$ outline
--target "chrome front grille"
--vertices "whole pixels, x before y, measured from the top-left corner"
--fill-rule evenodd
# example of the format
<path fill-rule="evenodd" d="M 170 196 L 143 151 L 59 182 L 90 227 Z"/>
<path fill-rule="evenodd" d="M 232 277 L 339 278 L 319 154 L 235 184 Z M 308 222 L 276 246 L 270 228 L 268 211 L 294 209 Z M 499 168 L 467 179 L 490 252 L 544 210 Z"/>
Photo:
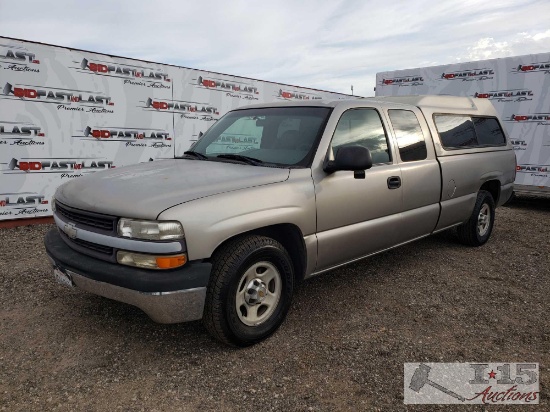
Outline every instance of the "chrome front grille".
<path fill-rule="evenodd" d="M 64 217 L 71 222 L 80 224 L 114 233 L 116 228 L 116 217 L 76 209 L 62 204 L 56 201 L 56 213 Z"/>

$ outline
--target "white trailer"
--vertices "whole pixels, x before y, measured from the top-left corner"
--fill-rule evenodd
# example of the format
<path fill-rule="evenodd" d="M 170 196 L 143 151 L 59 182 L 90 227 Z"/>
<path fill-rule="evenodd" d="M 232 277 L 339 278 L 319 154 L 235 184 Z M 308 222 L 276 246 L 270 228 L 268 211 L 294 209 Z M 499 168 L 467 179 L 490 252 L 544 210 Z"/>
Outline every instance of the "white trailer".
<path fill-rule="evenodd" d="M 488 99 L 493 103 L 510 136 L 517 157 L 517 171 L 515 183 L 515 192 L 550 195 L 550 53 L 537 54 L 419 68 L 400 70 L 377 73 L 375 96 L 425 95 L 429 94 L 467 96 Z"/>
<path fill-rule="evenodd" d="M 0 220 L 48 216 L 52 215 L 50 200 L 57 186 L 68 180 L 101 170 L 180 155 L 214 122 L 227 111 L 247 104 L 289 100 L 341 99 L 347 95 L 145 61 L 137 60 L 4 37 L 0 37 Z M 251 144 L 236 135 L 231 137 L 235 146 Z"/>

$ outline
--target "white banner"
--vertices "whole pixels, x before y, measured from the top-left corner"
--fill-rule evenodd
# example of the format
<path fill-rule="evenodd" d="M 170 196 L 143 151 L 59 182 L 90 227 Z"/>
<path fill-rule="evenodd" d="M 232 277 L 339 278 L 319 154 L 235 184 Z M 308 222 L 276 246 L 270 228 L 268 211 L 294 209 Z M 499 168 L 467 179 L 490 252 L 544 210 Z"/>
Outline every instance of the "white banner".
<path fill-rule="evenodd" d="M 190 69 L 5 38 L 0 37 L 0 220 L 51 215 L 50 200 L 57 186 L 68 180 L 101 170 L 180 155 L 221 116 L 231 109 L 248 104 L 297 99 L 336 99 L 349 97 L 345 95 Z"/>
<path fill-rule="evenodd" d="M 550 187 L 550 53 L 538 54 L 421 68 L 378 73 L 376 79 L 376 96 L 420 95 L 431 94 L 466 96 L 484 98 L 491 100 L 511 138 L 516 154 L 518 166 L 515 184 Z"/>

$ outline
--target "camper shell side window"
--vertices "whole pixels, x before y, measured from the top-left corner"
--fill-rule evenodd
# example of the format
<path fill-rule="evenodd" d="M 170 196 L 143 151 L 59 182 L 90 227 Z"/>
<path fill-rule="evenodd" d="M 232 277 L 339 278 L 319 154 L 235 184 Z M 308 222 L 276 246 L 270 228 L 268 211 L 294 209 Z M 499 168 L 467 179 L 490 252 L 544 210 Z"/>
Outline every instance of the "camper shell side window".
<path fill-rule="evenodd" d="M 503 130 L 496 117 L 486 116 L 474 116 L 458 114 L 433 114 L 434 122 L 444 149 L 448 150 L 468 148 L 491 147 L 506 146 L 506 139 Z"/>

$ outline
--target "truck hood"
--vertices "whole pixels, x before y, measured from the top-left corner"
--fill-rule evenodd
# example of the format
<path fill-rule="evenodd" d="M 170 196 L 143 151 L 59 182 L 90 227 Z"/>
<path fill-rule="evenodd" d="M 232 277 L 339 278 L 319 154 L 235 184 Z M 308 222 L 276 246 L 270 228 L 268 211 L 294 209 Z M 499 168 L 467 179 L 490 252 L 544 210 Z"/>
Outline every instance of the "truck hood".
<path fill-rule="evenodd" d="M 145 163 L 93 173 L 66 183 L 59 187 L 55 196 L 57 200 L 75 208 L 117 216 L 147 219 L 156 219 L 160 212 L 172 206 L 205 197 L 246 188 L 286 181 L 289 176 L 289 169 L 264 167 L 233 163 L 185 159 L 172 159 Z"/>

